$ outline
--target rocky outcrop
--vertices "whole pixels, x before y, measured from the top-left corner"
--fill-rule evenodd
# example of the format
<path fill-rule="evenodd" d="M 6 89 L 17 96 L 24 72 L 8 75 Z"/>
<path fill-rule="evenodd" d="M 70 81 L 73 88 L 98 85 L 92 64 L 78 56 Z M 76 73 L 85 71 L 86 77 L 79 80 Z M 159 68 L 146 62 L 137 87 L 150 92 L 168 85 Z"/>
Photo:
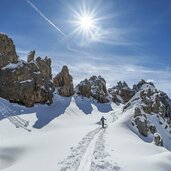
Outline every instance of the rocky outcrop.
<path fill-rule="evenodd" d="M 141 116 L 142 114 L 140 108 L 136 107 L 134 110 L 134 118 L 138 117 L 136 116 Z"/>
<path fill-rule="evenodd" d="M 159 146 L 163 146 L 163 140 L 160 134 L 158 133 L 154 133 L 153 141 L 155 145 Z"/>
<path fill-rule="evenodd" d="M 140 115 L 142 116 L 137 116 L 135 119 L 135 123 L 138 130 L 140 134 L 146 137 L 147 137 L 148 133 L 147 118 L 146 119 L 145 115 Z"/>
<path fill-rule="evenodd" d="M 171 100 L 166 93 L 165 93 L 161 91 L 159 91 L 159 97 L 160 101 L 162 104 L 162 109 L 163 107 L 165 108 L 161 110 L 164 112 L 161 112 L 165 115 L 163 116 L 166 117 L 171 118 Z"/>
<path fill-rule="evenodd" d="M 52 103 L 53 91 L 53 85 L 49 78 L 44 76 L 41 72 L 38 66 L 34 63 L 28 63 L 21 61 L 16 64 L 10 64 L 3 68 L 0 72 L 0 82 L 2 83 L 0 86 L 0 96 L 13 102 L 19 103 L 29 107 L 33 106 L 36 103 Z"/>
<path fill-rule="evenodd" d="M 108 89 L 109 94 L 112 96 L 112 101 L 116 103 L 125 103 L 127 102 L 134 96 L 135 92 L 130 88 L 129 87 L 126 83 L 127 82 L 118 82 L 118 84 L 117 85 L 113 87 Z"/>
<path fill-rule="evenodd" d="M 100 76 L 96 77 L 98 76 L 93 76 L 89 79 L 85 79 L 85 80 L 80 82 L 76 87 L 76 93 L 85 97 L 89 98 L 91 97 L 95 99 L 99 102 L 101 103 L 105 103 L 109 102 L 108 93 L 106 87 L 106 81 Z"/>
<path fill-rule="evenodd" d="M 0 69 L 10 63 L 17 63 L 18 59 L 18 57 L 15 50 L 15 45 L 13 43 L 12 39 L 11 39 L 6 35 L 2 33 L 0 33 Z"/>
<path fill-rule="evenodd" d="M 171 128 L 171 101 L 167 95 L 167 94 L 162 92 L 162 91 L 157 90 L 153 83 L 144 81 L 145 80 L 141 80 L 137 85 L 134 85 L 132 91 L 134 91 L 135 95 L 125 104 L 123 108 L 123 112 L 125 112 L 129 110 L 132 114 L 130 118 L 132 125 L 132 126 L 137 127 L 131 130 L 134 130 L 137 134 L 137 130 L 141 135 L 145 136 L 142 139 L 148 142 L 150 138 L 152 142 L 152 136 L 153 138 L 153 143 L 158 146 L 165 146 L 167 149 L 167 136 L 170 136 L 171 132 L 170 130 Z M 147 137 L 148 136 L 147 140 L 145 137 Z"/>
<path fill-rule="evenodd" d="M 52 78 L 52 74 L 51 63 L 51 59 L 46 56 L 45 59 L 40 58 L 42 57 L 37 57 L 35 62 L 39 69 L 41 73 L 43 78 L 47 80 L 51 80 Z"/>
<path fill-rule="evenodd" d="M 139 90 L 140 92 L 140 90 L 144 83 L 145 85 L 146 81 L 142 79 L 142 80 L 137 83 L 139 84 L 134 84 L 133 86 L 133 90 L 136 94 Z"/>
<path fill-rule="evenodd" d="M 149 131 L 153 134 L 154 134 L 158 131 L 157 130 L 154 124 L 150 124 L 149 127 Z"/>
<path fill-rule="evenodd" d="M 27 57 L 27 62 L 29 63 L 30 62 L 34 62 L 35 54 L 35 50 L 32 51 L 31 50 Z"/>
<path fill-rule="evenodd" d="M 13 44 L 12 40 L 10 39 L 5 35 L 0 34 L 0 61 L 2 61 L 2 63 L 0 62 L 1 67 L 0 72 L 0 97 L 4 98 L 13 102 L 19 103 L 29 107 L 33 106 L 36 103 L 48 103 L 48 104 L 52 103 L 53 91 L 54 91 L 53 84 L 51 81 L 51 61 L 49 58 L 41 59 L 39 56 L 34 63 L 34 61 L 35 51 L 32 51 L 28 56 L 28 63 L 24 61 L 18 59 L 18 58 L 15 51 L 15 47 Z"/>
<path fill-rule="evenodd" d="M 58 88 L 58 91 L 61 96 L 65 96 L 68 97 L 73 95 L 74 93 L 73 83 L 73 79 L 71 75 L 69 74 L 69 70 L 67 66 L 63 66 L 62 70 L 59 74 L 58 73 L 56 77 L 54 77 L 53 82 L 55 87 Z"/>
<path fill-rule="evenodd" d="M 92 85 L 88 79 L 83 80 L 85 81 L 80 81 L 82 82 L 78 84 L 76 88 L 76 93 L 83 96 L 84 97 L 90 98 L 92 95 L 91 91 L 91 87 Z"/>
<path fill-rule="evenodd" d="M 134 85 L 132 91 L 134 91 L 134 94 L 136 94 L 135 98 L 130 99 L 128 103 L 125 105 L 124 110 L 129 107 L 132 103 L 137 103 L 141 104 L 141 106 L 144 112 L 150 114 L 160 114 L 160 116 L 165 117 L 171 117 L 170 115 L 171 111 L 171 101 L 168 96 L 164 93 L 156 89 L 153 83 L 149 82 L 144 82 L 146 81 L 142 80 L 136 85 Z"/>
<path fill-rule="evenodd" d="M 143 107 L 144 112 L 152 114 L 152 113 L 159 114 L 163 117 L 169 116 L 171 111 L 170 107 L 171 101 L 168 97 L 169 96 L 163 96 L 164 94 L 163 92 L 157 91 L 153 85 L 147 83 L 145 84 L 144 85 L 144 90 L 141 90 L 140 96 L 144 104 L 142 105 Z"/>

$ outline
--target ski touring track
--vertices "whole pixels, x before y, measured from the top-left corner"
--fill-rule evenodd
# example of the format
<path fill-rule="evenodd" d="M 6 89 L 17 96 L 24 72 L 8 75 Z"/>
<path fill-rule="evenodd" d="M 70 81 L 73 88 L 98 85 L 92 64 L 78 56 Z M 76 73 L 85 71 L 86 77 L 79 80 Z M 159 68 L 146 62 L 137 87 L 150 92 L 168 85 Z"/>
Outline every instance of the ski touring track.
<path fill-rule="evenodd" d="M 71 148 L 71 154 L 67 157 L 61 162 L 57 163 L 62 167 L 59 171 L 121 171 L 121 169 L 116 162 L 113 161 L 108 153 L 105 152 L 105 133 L 107 128 L 104 129 L 100 128 L 96 128 L 96 129 L 87 133 L 85 137 L 79 142 L 77 147 L 75 148 Z M 115 118 L 114 118 L 113 122 L 117 119 Z"/>
<path fill-rule="evenodd" d="M 29 125 L 29 121 L 27 121 L 16 115 L 14 115 L 14 113 L 9 107 L 4 104 L 0 102 L 0 113 L 3 117 L 8 119 L 10 122 L 16 126 L 16 128 L 22 128 L 30 132 L 32 130 L 27 128 Z"/>

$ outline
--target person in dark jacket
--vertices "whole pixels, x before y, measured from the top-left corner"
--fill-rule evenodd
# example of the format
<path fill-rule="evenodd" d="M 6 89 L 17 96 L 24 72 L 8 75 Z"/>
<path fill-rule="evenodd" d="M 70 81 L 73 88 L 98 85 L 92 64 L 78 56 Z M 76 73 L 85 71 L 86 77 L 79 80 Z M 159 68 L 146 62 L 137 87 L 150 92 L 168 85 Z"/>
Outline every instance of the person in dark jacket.
<path fill-rule="evenodd" d="M 104 124 L 105 126 L 105 123 L 104 123 L 106 119 L 105 119 L 103 115 L 101 119 L 102 128 L 105 128 Z"/>

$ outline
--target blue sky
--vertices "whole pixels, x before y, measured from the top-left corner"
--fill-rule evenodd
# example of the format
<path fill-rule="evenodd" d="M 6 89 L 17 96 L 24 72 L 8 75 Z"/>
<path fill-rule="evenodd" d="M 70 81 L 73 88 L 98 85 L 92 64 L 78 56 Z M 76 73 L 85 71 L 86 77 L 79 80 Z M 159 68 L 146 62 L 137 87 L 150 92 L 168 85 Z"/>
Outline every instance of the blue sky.
<path fill-rule="evenodd" d="M 14 40 L 17 51 L 21 58 L 26 59 L 27 54 L 30 50 L 35 49 L 38 55 L 43 57 L 47 55 L 52 58 L 53 73 L 55 74 L 60 71 L 63 65 L 68 65 L 73 76 L 75 84 L 87 77 L 94 75 L 102 75 L 106 80 L 108 86 L 113 86 L 118 81 L 126 80 L 130 86 L 143 78 L 146 80 L 153 80 L 156 84 L 158 88 L 168 92 L 171 96 L 170 84 L 171 86 L 171 1 L 169 0 L 81 0 L 19 0 L 1 0 L 0 7 L 0 32 L 6 33 Z M 87 35 L 83 32 L 76 31 L 73 35 L 73 33 L 79 26 L 74 22 L 79 20 L 77 15 L 82 13 L 84 8 L 84 13 L 93 13 L 93 19 L 95 22 L 96 30 L 93 30 L 93 35 Z"/>

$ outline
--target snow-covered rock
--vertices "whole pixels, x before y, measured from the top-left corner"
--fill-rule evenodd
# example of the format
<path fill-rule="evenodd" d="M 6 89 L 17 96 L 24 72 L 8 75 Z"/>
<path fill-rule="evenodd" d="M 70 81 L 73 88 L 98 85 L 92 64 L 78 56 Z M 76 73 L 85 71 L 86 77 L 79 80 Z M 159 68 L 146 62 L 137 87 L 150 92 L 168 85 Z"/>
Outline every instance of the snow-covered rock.
<path fill-rule="evenodd" d="M 125 103 L 129 101 L 133 96 L 135 94 L 133 90 L 129 87 L 125 81 L 123 82 L 119 81 L 121 82 L 118 82 L 116 86 L 113 87 L 108 89 L 109 94 L 112 96 L 112 101 L 116 103 Z"/>
<path fill-rule="evenodd" d="M 100 76 L 96 77 L 98 76 L 93 76 L 89 79 L 85 79 L 85 80 L 80 82 L 76 87 L 75 92 L 80 95 L 86 97 L 90 98 L 91 97 L 95 99 L 99 102 L 101 103 L 105 103 L 109 102 L 109 98 L 106 86 L 106 82 L 105 79 Z"/>
<path fill-rule="evenodd" d="M 145 116 L 146 115 L 143 115 L 135 117 L 134 121 L 135 121 L 136 126 L 138 129 L 139 133 L 146 137 L 148 134 L 147 119 Z"/>
<path fill-rule="evenodd" d="M 154 133 L 154 137 L 153 140 L 155 144 L 155 145 L 159 146 L 163 146 L 163 140 L 160 134 L 158 133 Z"/>
<path fill-rule="evenodd" d="M 148 137 L 142 140 L 149 141 L 149 137 L 155 137 L 154 138 L 154 144 L 159 145 L 163 144 L 163 145 L 167 147 L 168 145 L 167 146 L 169 139 L 166 137 L 170 137 L 171 124 L 170 123 L 171 117 L 170 112 L 171 114 L 171 101 L 168 96 L 164 93 L 156 89 L 156 88 L 153 83 L 147 82 L 143 80 L 136 85 L 134 85 L 132 90 L 135 92 L 135 95 L 127 102 L 123 108 L 123 112 L 127 114 L 127 111 L 131 111 L 128 113 L 131 113 L 130 118 L 131 125 L 138 131 L 137 133 L 146 137 Z M 157 136 L 157 131 L 160 135 L 161 136 Z M 152 142 L 152 138 L 151 139 Z"/>

